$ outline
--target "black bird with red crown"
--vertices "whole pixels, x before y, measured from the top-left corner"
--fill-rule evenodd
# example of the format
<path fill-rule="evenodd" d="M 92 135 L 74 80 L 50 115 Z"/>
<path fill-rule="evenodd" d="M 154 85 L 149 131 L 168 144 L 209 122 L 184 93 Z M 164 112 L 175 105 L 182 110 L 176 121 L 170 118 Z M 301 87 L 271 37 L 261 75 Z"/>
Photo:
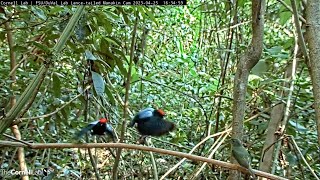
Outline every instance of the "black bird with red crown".
<path fill-rule="evenodd" d="M 136 123 L 137 125 L 137 129 L 140 134 L 144 136 L 159 136 L 167 134 L 175 128 L 175 124 L 171 122 L 164 119 L 165 113 L 163 110 L 159 109 L 150 108 L 146 108 L 137 113 L 129 125 L 129 127 L 133 127 Z"/>
<path fill-rule="evenodd" d="M 92 134 L 90 135 L 104 135 L 106 134 L 112 137 L 113 141 L 115 141 L 116 136 L 112 127 L 108 122 L 108 119 L 106 118 L 101 118 L 100 120 L 92 122 L 76 134 L 75 138 L 78 139 L 82 137 L 85 134 L 89 132 Z"/>

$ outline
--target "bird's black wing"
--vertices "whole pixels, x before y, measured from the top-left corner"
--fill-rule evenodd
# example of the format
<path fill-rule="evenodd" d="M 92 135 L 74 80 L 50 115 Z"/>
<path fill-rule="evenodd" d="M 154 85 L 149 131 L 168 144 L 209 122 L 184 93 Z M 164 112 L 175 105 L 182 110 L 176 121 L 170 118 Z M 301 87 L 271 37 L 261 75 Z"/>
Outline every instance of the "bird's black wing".
<path fill-rule="evenodd" d="M 97 124 L 91 123 L 86 127 L 84 128 L 76 134 L 74 138 L 76 139 L 80 139 L 82 136 L 88 132 L 89 132 L 93 129 L 92 128 Z"/>

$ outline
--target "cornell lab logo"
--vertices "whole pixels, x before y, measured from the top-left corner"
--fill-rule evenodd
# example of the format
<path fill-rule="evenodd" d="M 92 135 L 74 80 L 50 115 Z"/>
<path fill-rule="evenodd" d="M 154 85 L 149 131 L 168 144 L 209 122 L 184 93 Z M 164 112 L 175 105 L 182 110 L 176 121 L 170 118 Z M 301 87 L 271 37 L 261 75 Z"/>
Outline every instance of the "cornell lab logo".
<path fill-rule="evenodd" d="M 53 169 L 49 168 L 46 168 L 42 169 L 32 170 L 30 169 L 26 171 L 22 171 L 13 169 L 9 170 L 5 169 L 0 169 L 0 179 L 1 177 L 10 176 L 22 176 L 26 175 L 31 176 L 46 176 L 52 172 L 53 172 Z"/>

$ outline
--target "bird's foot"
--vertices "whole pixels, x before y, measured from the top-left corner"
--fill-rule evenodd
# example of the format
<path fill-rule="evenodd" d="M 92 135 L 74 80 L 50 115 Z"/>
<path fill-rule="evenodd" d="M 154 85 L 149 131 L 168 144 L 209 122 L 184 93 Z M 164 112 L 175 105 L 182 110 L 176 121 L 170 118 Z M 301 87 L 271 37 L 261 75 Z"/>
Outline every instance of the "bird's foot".
<path fill-rule="evenodd" d="M 145 144 L 146 140 L 146 138 L 149 136 L 142 135 L 139 139 L 137 143 L 140 144 Z"/>

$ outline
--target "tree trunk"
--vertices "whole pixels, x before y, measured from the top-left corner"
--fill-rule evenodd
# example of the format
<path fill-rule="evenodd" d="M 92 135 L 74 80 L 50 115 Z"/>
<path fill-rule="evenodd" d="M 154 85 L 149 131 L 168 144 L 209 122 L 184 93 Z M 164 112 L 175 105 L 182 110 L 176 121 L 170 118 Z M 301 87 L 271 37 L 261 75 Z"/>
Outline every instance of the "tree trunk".
<path fill-rule="evenodd" d="M 258 62 L 260 58 L 262 52 L 263 42 L 264 18 L 265 8 L 265 0 L 258 1 L 256 0 L 252 0 L 252 28 L 253 32 L 252 41 L 250 45 L 244 54 L 240 57 L 240 61 L 238 62 L 236 74 L 234 82 L 233 99 L 233 112 L 232 137 L 240 139 L 242 138 L 243 130 L 243 124 L 244 114 L 246 106 L 246 101 L 245 97 L 246 97 L 247 86 L 249 74 L 251 70 Z M 230 175 L 228 179 L 241 179 L 237 171 L 231 171 Z M 232 164 L 236 162 L 232 156 L 231 160 Z"/>
<path fill-rule="evenodd" d="M 309 54 L 310 59 L 311 77 L 313 87 L 315 114 L 315 118 L 317 126 L 318 140 L 318 144 L 320 144 L 320 36 L 320 9 L 319 0 L 308 0 L 307 3 L 306 13 L 307 27 L 306 29 L 307 37 L 306 41 L 308 42 Z"/>

